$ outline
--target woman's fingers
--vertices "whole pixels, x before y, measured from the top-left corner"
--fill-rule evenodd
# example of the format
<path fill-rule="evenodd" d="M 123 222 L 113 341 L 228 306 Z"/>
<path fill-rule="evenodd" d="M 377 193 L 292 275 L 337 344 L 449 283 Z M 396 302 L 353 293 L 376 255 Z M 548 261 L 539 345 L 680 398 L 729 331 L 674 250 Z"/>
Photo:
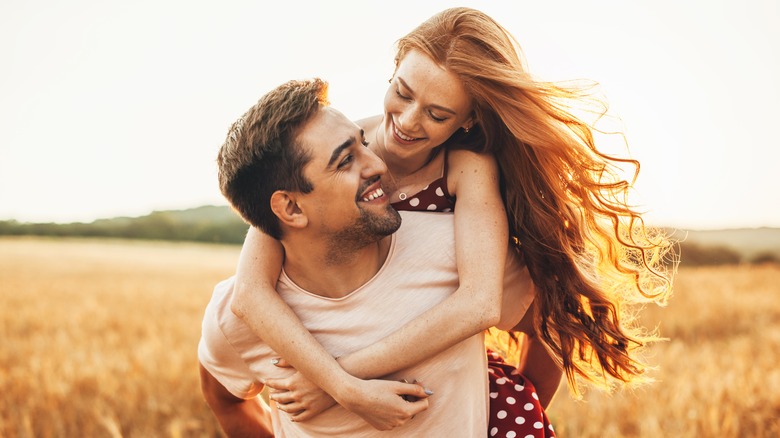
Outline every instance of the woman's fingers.
<path fill-rule="evenodd" d="M 296 400 L 292 393 L 288 391 L 284 391 L 282 392 L 278 392 L 269 394 L 269 399 L 274 401 L 280 404 L 288 404 L 296 401 Z"/>
<path fill-rule="evenodd" d="M 292 402 L 290 403 L 277 403 L 277 409 L 283 412 L 287 413 L 291 415 L 295 415 L 304 412 L 306 408 L 302 403 Z"/>
<path fill-rule="evenodd" d="M 291 368 L 291 366 L 285 359 L 281 358 L 274 358 L 273 360 L 272 358 L 272 363 L 276 366 L 282 368 Z"/>
<path fill-rule="evenodd" d="M 290 380 L 286 378 L 284 379 L 266 379 L 265 384 L 272 392 L 285 391 L 290 390 Z"/>
<path fill-rule="evenodd" d="M 315 417 L 319 413 L 309 409 L 305 409 L 300 411 L 296 414 L 290 416 L 291 420 L 295 422 L 303 422 Z"/>
<path fill-rule="evenodd" d="M 396 390 L 399 396 L 401 396 L 405 401 L 413 402 L 422 399 L 426 399 L 430 396 L 433 395 L 433 391 L 429 389 L 424 387 L 420 382 L 411 383 L 399 382 L 399 385 Z"/>
<path fill-rule="evenodd" d="M 409 418 L 410 420 L 413 419 L 416 414 L 425 411 L 429 406 L 429 401 L 426 397 L 413 402 L 409 402 L 410 406 L 410 411 L 411 415 Z"/>

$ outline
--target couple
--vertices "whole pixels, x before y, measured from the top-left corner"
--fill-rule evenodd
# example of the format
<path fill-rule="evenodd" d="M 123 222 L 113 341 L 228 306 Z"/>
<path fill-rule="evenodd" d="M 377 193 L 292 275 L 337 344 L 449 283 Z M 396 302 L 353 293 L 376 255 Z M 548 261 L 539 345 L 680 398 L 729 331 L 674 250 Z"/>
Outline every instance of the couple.
<path fill-rule="evenodd" d="M 498 23 L 478 11 L 458 7 L 436 15 L 399 41 L 395 72 L 385 100 L 385 115 L 359 122 L 362 131 L 351 134 L 354 142 L 367 141 L 389 168 L 382 181 L 387 193 L 360 184 L 374 181 L 382 169 L 359 176 L 346 207 L 334 193 L 313 203 L 322 190 L 329 193 L 354 176 L 354 166 L 371 168 L 368 152 L 342 141 L 320 169 L 313 169 L 315 138 L 303 143 L 302 136 L 323 113 L 337 119 L 328 108 L 282 123 L 295 106 L 286 107 L 283 93 L 270 103 L 265 98 L 234 126 L 220 155 L 220 180 L 224 194 L 249 222 L 266 232 L 249 231 L 235 281 L 219 285 L 206 316 L 200 357 L 204 367 L 204 390 L 224 427 L 232 415 L 267 415 L 266 411 L 247 408 L 256 402 L 236 402 L 259 391 L 257 377 L 287 376 L 263 381 L 276 390 L 270 397 L 290 415 L 274 412 L 278 419 L 303 428 L 337 412 L 380 428 L 424 427 L 443 405 L 452 410 L 450 381 L 427 381 L 428 375 L 403 375 L 405 370 L 434 365 L 440 357 L 503 319 L 509 325 L 523 318 L 531 335 L 519 359 L 524 373 L 535 383 L 544 406 L 557 388 L 555 361 L 561 364 L 573 386 L 576 375 L 595 380 L 629 381 L 641 375 L 642 366 L 634 357 L 634 350 L 644 340 L 620 319 L 625 299 L 654 293 L 662 298 L 667 278 L 653 269 L 651 253 L 664 250 L 663 241 L 646 242 L 635 228 L 627 241 L 621 223 L 637 223 L 639 216 L 618 199 L 628 190 L 627 182 L 604 178 L 615 159 L 597 153 L 588 127 L 567 113 L 561 103 L 577 95 L 548 83 L 534 82 L 524 70 L 513 39 Z M 404 300 L 403 292 L 387 285 L 378 312 L 394 322 L 378 328 L 366 316 L 328 321 L 320 305 L 347 306 L 380 281 L 388 268 L 409 258 L 406 269 L 419 271 L 426 280 L 399 274 L 388 284 L 416 289 L 415 309 L 391 309 L 392 300 Z M 348 220 L 349 213 L 389 201 L 400 210 L 453 209 L 457 195 L 456 214 L 404 213 L 405 224 L 394 239 L 371 240 L 344 229 L 359 224 Z M 491 358 L 490 399 L 489 432 L 506 435 L 505 427 L 517 427 L 518 394 L 505 395 L 507 377 L 519 379 L 507 365 Z M 507 271 L 520 277 L 503 289 L 507 236 L 518 241 L 535 287 L 531 296 L 510 256 Z M 445 424 L 458 427 L 455 435 L 473 435 L 468 426 L 486 419 L 455 414 Z M 299 371 L 268 369 L 266 344 Z M 422 233 L 410 239 L 412 244 L 433 241 L 442 248 L 408 251 L 398 244 L 405 233 Z M 457 267 L 460 282 L 439 284 L 432 275 L 448 265 Z M 426 400 L 423 387 L 384 380 L 360 380 L 399 373 L 398 378 L 418 381 L 436 393 Z M 313 272 L 296 267 L 317 256 L 316 281 L 300 280 Z M 277 237 L 281 237 L 287 251 L 278 294 L 273 290 L 283 261 Z M 309 236 L 300 240 L 305 258 L 287 248 L 294 236 Z M 347 269 L 349 276 L 330 272 L 359 261 L 372 269 Z M 207 349 L 222 336 L 229 347 L 214 352 Z M 396 395 L 407 391 L 422 398 L 408 403 Z M 348 247 L 373 248 L 355 259 Z M 293 156 L 277 157 L 283 144 L 293 149 Z M 215 388 L 222 391 L 226 405 L 215 404 Z M 232 353 L 234 361 L 217 362 L 220 353 Z M 451 221 L 450 225 L 413 222 L 423 220 Z M 364 339 L 369 328 L 385 330 Z M 433 290 L 451 288 L 437 299 Z M 533 311 L 526 313 L 529 299 L 534 298 Z M 457 361 L 445 359 L 446 365 L 464 366 Z M 323 220 L 331 213 L 342 221 Z M 343 406 L 321 413 L 336 402 Z M 406 421 L 422 407 L 429 409 Z"/>
<path fill-rule="evenodd" d="M 231 199 L 247 221 L 280 239 L 285 251 L 284 269 L 277 285 L 278 293 L 331 355 L 338 357 L 374 344 L 450 296 L 458 288 L 453 214 L 405 211 L 400 214 L 391 205 L 380 178 L 388 171 L 381 159 L 367 148 L 364 131 L 336 110 L 324 105 L 325 84 L 319 80 L 290 82 L 266 94 L 231 131 L 237 140 L 226 143 L 220 154 L 220 176 L 235 194 Z M 385 407 L 380 392 L 365 401 L 394 423 L 375 423 L 384 420 L 368 416 L 366 420 L 338 405 L 306 421 L 292 422 L 285 404 L 277 403 L 272 419 L 276 436 L 368 436 L 380 433 L 368 421 L 383 429 L 401 424 L 393 431 L 404 436 L 481 436 L 487 430 L 488 382 L 485 350 L 482 334 L 476 334 L 417 364 L 383 376 L 386 386 L 378 391 L 391 391 L 395 399 Z M 207 389 L 206 396 L 226 431 L 237 436 L 260 427 L 252 418 L 264 414 L 255 398 L 266 379 L 286 377 L 293 371 L 272 364 L 277 354 L 230 311 L 234 279 L 219 283 L 205 314 L 199 353 Z M 508 309 L 498 326 L 509 329 L 516 326 L 532 299 L 529 276 L 512 257 L 507 267 L 504 309 Z M 243 418 L 220 414 L 226 409 L 241 406 L 253 411 Z M 244 171 L 263 175 L 256 185 L 242 180 Z M 249 205 L 235 199 L 243 197 L 249 200 L 270 198 L 270 202 Z M 414 396 L 417 401 L 404 401 L 400 396 Z M 553 367 L 553 379 L 561 374 Z"/>

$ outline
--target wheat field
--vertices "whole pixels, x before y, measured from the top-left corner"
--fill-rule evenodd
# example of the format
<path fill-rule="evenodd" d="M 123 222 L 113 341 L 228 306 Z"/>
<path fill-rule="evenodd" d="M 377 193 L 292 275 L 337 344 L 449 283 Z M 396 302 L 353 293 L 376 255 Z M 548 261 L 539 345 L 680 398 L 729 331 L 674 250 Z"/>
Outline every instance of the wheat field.
<path fill-rule="evenodd" d="M 199 394 L 196 351 L 202 313 L 215 283 L 233 273 L 239 247 L 195 244 L 76 239 L 0 238 L 0 437 L 185 437 L 222 436 L 219 427 Z M 780 436 L 780 267 L 769 265 L 680 269 L 673 298 L 667 308 L 648 307 L 643 315 L 648 324 L 659 326 L 661 335 L 670 339 L 649 348 L 649 361 L 659 367 L 653 374 L 657 383 L 609 395 L 590 389 L 580 401 L 571 399 L 564 386 L 548 411 L 560 437 L 763 437 Z"/>

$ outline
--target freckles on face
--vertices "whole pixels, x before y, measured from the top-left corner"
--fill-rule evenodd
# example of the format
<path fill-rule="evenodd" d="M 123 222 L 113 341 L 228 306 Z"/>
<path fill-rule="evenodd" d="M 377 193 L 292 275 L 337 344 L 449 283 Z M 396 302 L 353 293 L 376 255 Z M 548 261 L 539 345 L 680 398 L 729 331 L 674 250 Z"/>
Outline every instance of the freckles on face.
<path fill-rule="evenodd" d="M 455 130 L 471 117 L 471 99 L 459 77 L 420 52 L 412 50 L 400 60 L 386 97 L 386 108 L 390 114 L 394 109 L 395 117 L 404 117 L 413 122 L 424 124 L 429 127 L 438 125 Z M 411 128 L 396 120 L 396 124 Z"/>

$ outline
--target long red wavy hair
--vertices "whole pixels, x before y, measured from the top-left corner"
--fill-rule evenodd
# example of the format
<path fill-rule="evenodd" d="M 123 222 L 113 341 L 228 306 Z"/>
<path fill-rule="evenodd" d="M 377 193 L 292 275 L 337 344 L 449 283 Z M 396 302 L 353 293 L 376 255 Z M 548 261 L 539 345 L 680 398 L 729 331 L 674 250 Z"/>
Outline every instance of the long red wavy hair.
<path fill-rule="evenodd" d="M 629 382 L 640 379 L 646 367 L 637 355 L 639 348 L 655 337 L 643 331 L 632 314 L 632 303 L 652 301 L 663 303 L 671 291 L 671 277 L 675 267 L 673 245 L 662 231 L 645 225 L 640 214 L 628 202 L 628 193 L 639 171 L 638 161 L 610 156 L 596 149 L 593 126 L 574 116 L 572 108 L 591 98 L 587 90 L 534 80 L 525 67 L 518 43 L 504 28 L 486 14 L 470 8 L 452 8 L 435 15 L 398 41 L 396 64 L 411 50 L 418 50 L 461 78 L 474 103 L 475 128 L 467 132 L 458 130 L 448 142 L 448 147 L 462 147 L 495 154 L 502 173 L 502 193 L 506 205 L 511 235 L 515 236 L 538 291 L 535 325 L 538 334 L 564 368 L 572 390 L 577 391 L 577 375 L 598 383 Z M 634 175 L 628 180 L 619 176 L 619 169 L 632 165 Z"/>

